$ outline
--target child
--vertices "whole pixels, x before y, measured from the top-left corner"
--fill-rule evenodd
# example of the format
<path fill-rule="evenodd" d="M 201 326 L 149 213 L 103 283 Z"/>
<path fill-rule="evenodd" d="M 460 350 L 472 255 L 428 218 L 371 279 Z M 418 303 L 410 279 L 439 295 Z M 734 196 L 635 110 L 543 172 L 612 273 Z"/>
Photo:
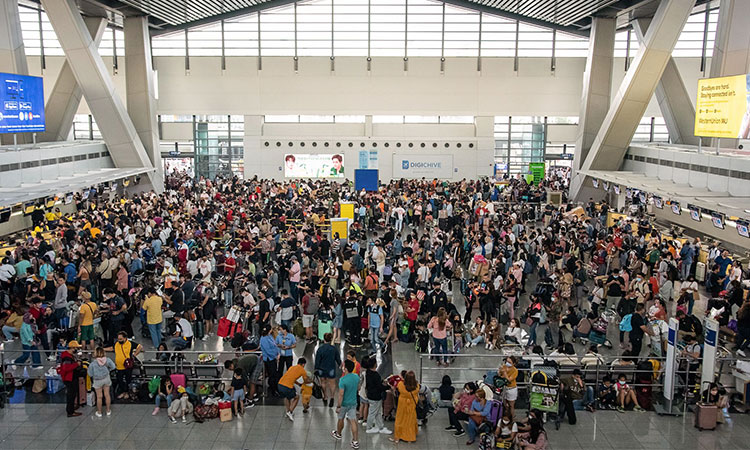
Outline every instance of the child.
<path fill-rule="evenodd" d="M 235 368 L 231 382 L 229 393 L 231 395 L 235 412 L 239 416 L 244 416 L 244 411 L 245 387 L 246 383 L 243 377 L 243 370 L 240 368 Z"/>
<path fill-rule="evenodd" d="M 602 383 L 599 387 L 598 394 L 598 403 L 600 409 L 615 409 L 617 397 L 617 393 L 612 383 L 612 379 L 608 376 L 605 376 L 602 381 Z"/>
<path fill-rule="evenodd" d="M 639 405 L 637 400 L 635 391 L 627 384 L 625 374 L 618 374 L 618 381 L 615 386 L 615 390 L 617 391 L 617 401 L 618 405 L 617 408 L 618 412 L 625 412 L 625 405 L 632 403 L 634 411 L 644 411 Z"/>
<path fill-rule="evenodd" d="M 489 350 L 494 349 L 497 343 L 498 338 L 500 334 L 500 326 L 496 318 L 493 317 L 488 325 L 485 330 L 485 341 L 486 343 L 485 348 Z"/>
<path fill-rule="evenodd" d="M 176 417 L 181 415 L 182 422 L 186 424 L 186 415 L 193 413 L 193 405 L 189 402 L 187 390 L 182 385 L 177 388 L 180 398 L 172 401 L 168 409 L 168 415 L 172 423 L 177 423 Z"/>
<path fill-rule="evenodd" d="M 312 395 L 313 387 L 314 383 L 312 374 L 307 370 L 307 378 L 305 382 L 301 386 L 301 392 L 303 409 L 303 413 L 308 413 L 310 402 Z"/>
<path fill-rule="evenodd" d="M 453 397 L 455 393 L 455 389 L 452 385 L 452 381 L 449 375 L 444 375 L 441 384 L 439 388 L 439 398 L 438 407 L 453 407 Z"/>

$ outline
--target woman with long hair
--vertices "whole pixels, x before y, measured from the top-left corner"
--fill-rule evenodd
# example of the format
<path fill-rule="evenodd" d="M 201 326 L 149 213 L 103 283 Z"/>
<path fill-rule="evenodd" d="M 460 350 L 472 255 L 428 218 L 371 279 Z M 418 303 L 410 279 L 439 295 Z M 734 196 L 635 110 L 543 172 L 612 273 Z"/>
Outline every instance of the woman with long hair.
<path fill-rule="evenodd" d="M 403 380 L 396 385 L 395 390 L 398 394 L 398 406 L 396 414 L 393 436 L 390 440 L 396 443 L 400 441 L 415 442 L 418 430 L 418 426 L 416 409 L 419 398 L 419 386 L 414 371 L 408 371 Z"/>
<path fill-rule="evenodd" d="M 429 322 L 427 327 L 431 332 L 435 348 L 434 352 L 437 354 L 437 364 L 440 365 L 444 363 L 447 365 L 448 363 L 447 333 L 452 329 L 452 325 L 447 319 L 447 313 L 444 307 L 438 309 L 437 315 L 433 316 Z"/>
<path fill-rule="evenodd" d="M 107 357 L 103 347 L 96 347 L 94 354 L 95 360 L 88 366 L 88 374 L 92 379 L 92 385 L 96 393 L 96 404 L 97 408 L 96 417 L 102 417 L 102 405 L 106 404 L 106 412 L 107 416 L 111 415 L 111 407 L 110 389 L 112 382 L 110 376 L 110 372 L 116 369 L 113 361 Z"/>

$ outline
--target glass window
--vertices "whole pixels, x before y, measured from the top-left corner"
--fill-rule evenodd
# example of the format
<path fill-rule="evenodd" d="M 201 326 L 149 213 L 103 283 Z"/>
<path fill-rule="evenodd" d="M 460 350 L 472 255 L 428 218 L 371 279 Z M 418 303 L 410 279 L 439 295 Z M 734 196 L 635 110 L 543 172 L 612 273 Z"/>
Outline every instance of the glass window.
<path fill-rule="evenodd" d="M 264 123 L 299 123 L 299 115 L 264 115 Z"/>
<path fill-rule="evenodd" d="M 365 123 L 365 115 L 335 115 L 334 118 L 336 123 Z"/>
<path fill-rule="evenodd" d="M 191 57 L 196 56 L 221 56 L 222 38 L 221 23 L 216 23 L 201 27 L 195 27 L 188 30 L 188 38 L 189 54 Z"/>
<path fill-rule="evenodd" d="M 405 56 L 406 10 L 406 4 L 404 0 L 370 0 L 370 40 L 371 56 Z"/>
<path fill-rule="evenodd" d="M 152 50 L 152 54 L 155 56 L 185 56 L 185 31 L 179 31 L 177 32 L 154 37 L 151 42 Z"/>
<path fill-rule="evenodd" d="M 405 115 L 404 118 L 404 123 L 439 123 L 439 117 L 437 116 L 410 115 L 409 115 Z"/>
<path fill-rule="evenodd" d="M 514 57 L 515 53 L 515 39 L 516 25 L 515 21 L 486 14 L 482 14 L 482 57 Z"/>
<path fill-rule="evenodd" d="M 258 14 L 251 14 L 246 16 L 226 20 L 224 24 L 225 52 L 226 56 L 258 56 Z"/>
<path fill-rule="evenodd" d="M 445 57 L 477 57 L 479 54 L 479 13 L 472 10 L 446 5 L 445 16 Z"/>
<path fill-rule="evenodd" d="M 294 56 L 295 35 L 294 34 L 294 6 L 282 6 L 284 7 L 275 8 L 264 11 L 260 16 L 261 42 L 261 55 L 270 56 Z"/>
<path fill-rule="evenodd" d="M 404 116 L 400 115 L 373 115 L 372 118 L 373 123 L 383 123 L 396 124 L 400 124 L 404 123 Z"/>
<path fill-rule="evenodd" d="M 314 2 L 297 4 L 297 51 L 299 56 L 332 56 L 332 27 L 331 22 L 333 10 L 332 9 L 332 0 L 318 0 Z"/>
<path fill-rule="evenodd" d="M 440 116 L 438 121 L 442 124 L 474 124 L 474 116 Z"/>
<path fill-rule="evenodd" d="M 334 123 L 334 115 L 300 115 L 298 120 L 302 123 Z"/>
<path fill-rule="evenodd" d="M 407 56 L 423 56 L 440 57 L 442 53 L 442 40 L 443 26 L 442 22 L 443 16 L 443 4 L 428 0 L 408 0 L 408 7 L 407 48 Z"/>

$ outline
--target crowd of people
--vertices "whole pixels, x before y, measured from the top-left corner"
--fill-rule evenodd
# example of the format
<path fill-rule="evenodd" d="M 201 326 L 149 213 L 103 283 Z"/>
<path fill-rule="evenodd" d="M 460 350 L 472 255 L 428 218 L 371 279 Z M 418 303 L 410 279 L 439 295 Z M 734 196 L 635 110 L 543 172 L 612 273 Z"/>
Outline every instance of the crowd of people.
<path fill-rule="evenodd" d="M 115 374 L 113 395 L 120 399 L 129 396 L 134 361 L 144 348 L 133 341 L 137 332 L 158 356 L 190 348 L 197 341 L 219 336 L 239 349 L 260 352 L 224 364 L 233 375 L 227 390 L 237 415 L 253 402 L 265 385 L 269 395 L 285 398 L 287 418 L 293 421 L 300 390 L 305 413 L 314 389 L 327 407 L 337 406 L 339 423 L 332 436 L 339 440 L 346 420 L 352 425 L 352 448 L 358 448 L 357 418 L 366 421 L 368 433 L 389 432 L 394 440 L 415 441 L 420 387 L 413 372 L 399 374 L 396 384 L 380 378 L 373 357 L 356 363 L 356 352 L 342 361 L 338 343 L 374 354 L 387 352 L 391 346 L 414 342 L 418 352 L 432 353 L 437 366 L 455 365 L 452 355 L 482 343 L 487 353 L 499 355 L 506 346 L 518 346 L 526 361 L 553 356 L 583 366 L 586 359 L 601 361 L 607 322 L 620 329 L 619 357 L 600 386 L 586 386 L 578 373 L 563 382 L 568 413 L 606 403 L 620 410 L 642 408 L 636 395 L 620 383 L 620 369 L 662 355 L 668 317 L 677 316 L 685 345 L 686 386 L 701 359 L 693 343 L 702 337 L 695 307 L 705 266 L 705 289 L 710 297 L 707 310 L 726 328 L 735 330 L 739 355 L 750 345 L 750 305 L 743 296 L 744 268 L 716 243 L 709 244 L 704 265 L 699 254 L 706 251 L 699 239 L 663 238 L 644 213 L 646 205 L 636 195 L 631 198 L 633 215 L 608 222 L 609 204 L 590 201 L 576 212 L 570 204 L 559 208 L 545 202 L 549 189 L 566 191 L 567 179 L 553 174 L 535 186 L 520 178 L 450 182 L 434 180 L 401 180 L 389 182 L 375 192 L 356 192 L 350 184 L 318 180 L 194 179 L 187 176 L 170 176 L 164 195 L 147 192 L 122 197 L 95 190 L 75 198 L 77 212 L 45 216 L 2 256 L 0 267 L 3 306 L 2 329 L 7 345 L 19 338 L 23 352 L 11 365 L 23 365 L 31 357 L 31 371 L 42 369 L 41 355 L 56 363 L 68 391 L 68 416 L 74 416 L 80 363 L 77 348 L 93 356 L 87 370 L 94 382 L 99 416 L 110 411 L 110 371 Z M 497 421 L 497 439 L 511 439 L 526 448 L 544 448 L 545 434 L 539 414 L 532 411 L 522 426 L 515 425 L 516 379 L 505 368 L 521 361 L 503 361 L 503 375 L 510 380 L 504 399 L 506 416 Z M 467 421 L 472 443 L 489 399 L 476 385 L 467 384 L 450 407 L 452 431 L 463 434 L 462 418 Z M 172 421 L 187 412 L 190 391 L 164 382 L 155 391 L 156 404 L 166 398 Z M 339 216 L 341 200 L 356 204 L 347 240 L 328 233 L 327 219 Z M 382 424 L 387 393 L 399 399 L 393 433 Z M 295 350 L 300 344 L 319 344 L 312 361 L 295 357 Z M 578 355 L 573 343 L 586 343 L 586 355 Z"/>

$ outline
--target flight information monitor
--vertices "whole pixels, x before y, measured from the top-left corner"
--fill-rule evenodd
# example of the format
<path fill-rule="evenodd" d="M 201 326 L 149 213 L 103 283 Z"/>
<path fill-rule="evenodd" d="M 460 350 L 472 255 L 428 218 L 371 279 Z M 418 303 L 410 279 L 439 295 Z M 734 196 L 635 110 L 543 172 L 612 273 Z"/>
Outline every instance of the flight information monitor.
<path fill-rule="evenodd" d="M 0 133 L 45 132 L 44 99 L 43 81 L 41 77 L 28 76 L 5 73 L 0 73 L 0 105 L 2 109 L 0 113 Z"/>

